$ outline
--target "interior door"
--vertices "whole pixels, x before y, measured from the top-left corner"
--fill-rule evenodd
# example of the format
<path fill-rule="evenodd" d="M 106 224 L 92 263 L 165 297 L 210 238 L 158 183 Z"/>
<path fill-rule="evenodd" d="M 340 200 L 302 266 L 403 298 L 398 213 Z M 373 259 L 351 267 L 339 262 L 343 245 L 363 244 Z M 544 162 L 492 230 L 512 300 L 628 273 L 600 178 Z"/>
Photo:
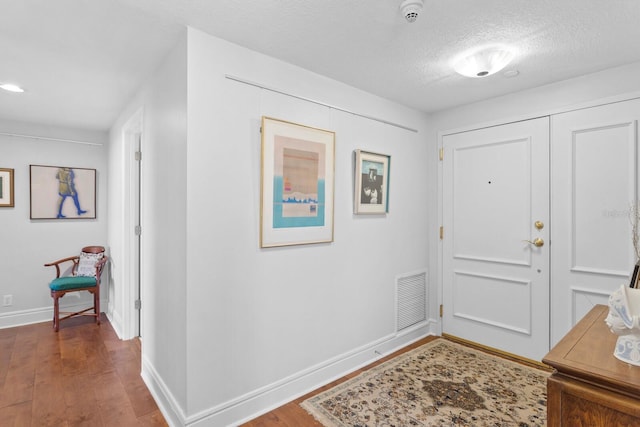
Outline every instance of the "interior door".
<path fill-rule="evenodd" d="M 552 215 L 553 227 L 551 237 L 553 242 L 551 307 L 552 345 L 556 343 L 596 304 L 607 304 L 609 294 L 623 283 L 627 283 L 635 261 L 629 210 L 638 193 L 638 165 L 637 132 L 640 115 L 640 99 L 574 111 L 553 116 L 552 127 Z"/>
<path fill-rule="evenodd" d="M 540 360 L 549 350 L 549 128 L 549 118 L 536 119 L 445 136 L 443 140 L 443 319 L 443 333 L 452 335 L 535 360 Z"/>

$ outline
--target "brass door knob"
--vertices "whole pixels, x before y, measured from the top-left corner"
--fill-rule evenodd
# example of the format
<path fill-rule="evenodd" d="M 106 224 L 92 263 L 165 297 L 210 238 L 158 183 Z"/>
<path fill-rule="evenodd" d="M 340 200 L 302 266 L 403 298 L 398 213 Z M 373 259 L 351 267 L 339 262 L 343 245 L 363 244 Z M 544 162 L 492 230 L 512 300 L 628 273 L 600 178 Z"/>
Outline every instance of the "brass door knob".
<path fill-rule="evenodd" d="M 544 244 L 544 240 L 540 238 L 536 238 L 532 241 L 528 240 L 524 240 L 524 242 L 527 242 L 537 247 L 542 247 Z"/>
<path fill-rule="evenodd" d="M 536 229 L 540 230 L 544 228 L 544 223 L 541 221 L 536 221 L 534 224 L 534 225 L 536 228 Z"/>

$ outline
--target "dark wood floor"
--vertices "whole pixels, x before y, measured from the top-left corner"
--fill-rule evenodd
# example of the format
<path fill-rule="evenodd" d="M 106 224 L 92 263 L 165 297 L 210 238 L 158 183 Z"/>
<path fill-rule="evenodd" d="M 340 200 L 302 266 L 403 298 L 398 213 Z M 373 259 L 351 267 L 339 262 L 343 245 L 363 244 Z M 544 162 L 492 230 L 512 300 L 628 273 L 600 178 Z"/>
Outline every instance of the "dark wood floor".
<path fill-rule="evenodd" d="M 121 341 L 103 315 L 103 322 L 99 327 L 88 317 L 67 320 L 61 323 L 60 331 L 55 334 L 49 322 L 0 330 L 0 425 L 21 427 L 32 426 L 116 426 L 120 427 L 137 426 L 166 426 L 167 424 L 140 376 L 140 340 Z"/>
<path fill-rule="evenodd" d="M 346 376 L 310 393 L 242 425 L 242 427 L 264 427 L 268 426 L 291 427 L 322 427 L 322 424 L 319 423 L 299 405 L 303 401 L 317 394 L 351 378 L 369 369 L 403 353 L 418 347 L 437 338 L 438 337 L 430 336 L 400 350 Z"/>

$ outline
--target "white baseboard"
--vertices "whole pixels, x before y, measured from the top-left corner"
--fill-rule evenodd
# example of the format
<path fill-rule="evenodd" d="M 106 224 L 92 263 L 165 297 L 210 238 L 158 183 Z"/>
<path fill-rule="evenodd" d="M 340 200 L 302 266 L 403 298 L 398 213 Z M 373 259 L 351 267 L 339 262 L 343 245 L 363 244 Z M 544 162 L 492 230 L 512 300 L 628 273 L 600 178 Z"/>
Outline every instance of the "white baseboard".
<path fill-rule="evenodd" d="M 8 328 L 43 322 L 52 322 L 53 316 L 53 306 L 33 309 L 16 311 L 4 313 L 0 313 L 0 329 Z"/>
<path fill-rule="evenodd" d="M 106 314 L 111 324 L 111 325 L 119 339 L 123 339 L 122 331 L 123 331 L 122 319 L 118 312 L 113 310 L 114 309 L 109 308 Z"/>
<path fill-rule="evenodd" d="M 342 377 L 418 340 L 432 334 L 432 321 L 426 321 L 399 333 L 395 333 L 384 337 L 271 384 L 195 414 L 186 415 L 152 366 L 143 357 L 142 376 L 170 426 L 202 427 L 207 426 L 236 426 L 285 404 L 324 385 Z"/>
<path fill-rule="evenodd" d="M 0 329 L 15 327 L 44 322 L 52 322 L 53 318 L 53 301 L 50 306 L 31 309 L 14 311 L 5 313 L 0 313 Z M 69 304 L 61 304 L 60 307 L 61 311 L 78 311 L 88 306 L 92 306 L 92 301 L 88 300 Z"/>
<path fill-rule="evenodd" d="M 184 414 L 183 410 L 151 363 L 145 357 L 142 353 L 141 368 L 141 376 L 168 424 L 171 427 L 186 426 L 185 422 L 186 418 Z"/>

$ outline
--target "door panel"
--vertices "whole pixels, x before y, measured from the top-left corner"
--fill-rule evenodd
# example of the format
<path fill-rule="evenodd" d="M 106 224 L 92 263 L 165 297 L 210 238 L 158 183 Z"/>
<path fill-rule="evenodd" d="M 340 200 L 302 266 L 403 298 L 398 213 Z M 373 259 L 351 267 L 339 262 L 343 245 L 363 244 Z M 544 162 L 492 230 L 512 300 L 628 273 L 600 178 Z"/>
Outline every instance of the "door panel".
<path fill-rule="evenodd" d="M 635 261 L 631 237 L 631 224 L 628 213 L 633 201 L 637 199 L 638 181 L 637 124 L 640 114 L 640 101 L 635 100 L 565 113 L 554 116 L 552 126 L 552 240 L 553 244 L 551 309 L 552 345 L 557 342 L 596 304 L 607 304 L 609 294 L 622 283 L 626 283 Z"/>
<path fill-rule="evenodd" d="M 549 349 L 549 249 L 546 243 L 539 247 L 527 242 L 538 238 L 548 240 L 548 227 L 536 228 L 534 224 L 538 220 L 547 225 L 549 216 L 549 122 L 547 117 L 533 120 L 445 136 L 443 140 L 444 155 L 443 164 L 443 332 L 536 360 L 541 359 Z"/>

